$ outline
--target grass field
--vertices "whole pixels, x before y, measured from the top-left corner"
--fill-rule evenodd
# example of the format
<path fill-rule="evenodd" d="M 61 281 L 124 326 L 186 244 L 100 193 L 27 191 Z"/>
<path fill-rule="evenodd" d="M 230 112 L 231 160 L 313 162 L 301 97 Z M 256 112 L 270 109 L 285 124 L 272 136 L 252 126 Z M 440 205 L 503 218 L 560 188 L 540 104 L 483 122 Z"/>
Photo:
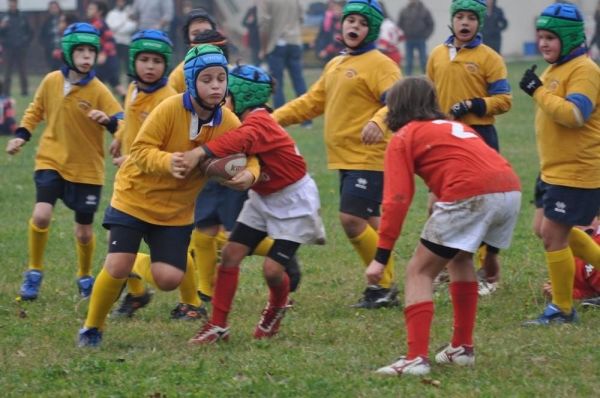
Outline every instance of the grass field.
<path fill-rule="evenodd" d="M 430 378 L 441 382 L 437 387 L 416 378 L 380 378 L 372 372 L 406 351 L 402 308 L 363 312 L 348 307 L 357 300 L 365 284 L 359 259 L 344 236 L 337 219 L 337 174 L 327 170 L 322 140 L 322 118 L 316 119 L 312 129 L 290 128 L 319 186 L 328 238 L 326 247 L 302 247 L 299 255 L 304 265 L 304 281 L 294 297 L 297 304 L 284 320 L 280 335 L 269 341 L 255 341 L 250 337 L 268 293 L 260 274 L 260 258 L 245 261 L 231 319 L 232 335 L 230 343 L 207 347 L 188 347 L 185 342 L 196 330 L 199 324 L 169 321 L 169 312 L 176 303 L 177 293 L 156 293 L 152 304 L 130 320 L 110 320 L 100 350 L 83 350 L 76 347 L 76 334 L 85 317 L 88 301 L 80 301 L 77 295 L 72 213 L 60 203 L 56 209 L 45 259 L 46 271 L 40 297 L 36 302 L 19 304 L 15 300 L 27 262 L 27 224 L 34 202 L 35 190 L 31 179 L 37 136 L 16 156 L 0 155 L 0 395 L 10 397 L 60 397 L 83 396 L 116 397 L 179 397 L 356 397 L 443 396 L 478 397 L 517 396 L 576 397 L 598 396 L 600 361 L 600 312 L 583 312 L 579 325 L 536 329 L 520 328 L 520 322 L 538 315 L 544 304 L 540 286 L 547 277 L 541 244 L 533 235 L 530 226 L 533 210 L 530 200 L 538 165 L 533 128 L 533 101 L 518 89 L 518 80 L 530 62 L 509 64 L 514 100 L 512 111 L 497 120 L 502 153 L 509 159 L 522 179 L 524 200 L 512 247 L 502 253 L 502 282 L 496 294 L 481 299 L 475 337 L 477 364 L 473 370 L 434 366 Z M 421 183 L 402 235 L 395 248 L 398 279 L 402 291 L 405 265 L 417 241 L 421 227 L 426 218 L 426 192 Z M 441 292 L 435 298 L 436 311 L 431 338 L 431 350 L 445 344 L 451 336 L 452 310 L 447 292 Z M 93 273 L 99 272 L 106 250 L 105 233 L 96 222 L 98 242 Z M 109 177 L 103 197 L 103 209 L 109 200 L 114 167 L 107 165 Z M 313 82 L 319 71 L 307 71 L 307 77 Z M 19 99 L 19 111 L 24 109 L 27 99 Z M 4 149 L 7 138 L 1 137 L 0 144 Z"/>

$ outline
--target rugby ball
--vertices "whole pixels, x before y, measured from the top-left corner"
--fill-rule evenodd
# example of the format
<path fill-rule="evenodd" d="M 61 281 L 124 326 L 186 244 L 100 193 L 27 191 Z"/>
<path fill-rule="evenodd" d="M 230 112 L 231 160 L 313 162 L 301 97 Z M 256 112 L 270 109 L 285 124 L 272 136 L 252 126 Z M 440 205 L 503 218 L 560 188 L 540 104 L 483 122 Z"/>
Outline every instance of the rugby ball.
<path fill-rule="evenodd" d="M 225 181 L 230 179 L 246 168 L 247 162 L 247 156 L 243 153 L 238 153 L 219 158 L 209 158 L 200 164 L 200 169 L 203 174 L 210 179 L 221 181 Z"/>

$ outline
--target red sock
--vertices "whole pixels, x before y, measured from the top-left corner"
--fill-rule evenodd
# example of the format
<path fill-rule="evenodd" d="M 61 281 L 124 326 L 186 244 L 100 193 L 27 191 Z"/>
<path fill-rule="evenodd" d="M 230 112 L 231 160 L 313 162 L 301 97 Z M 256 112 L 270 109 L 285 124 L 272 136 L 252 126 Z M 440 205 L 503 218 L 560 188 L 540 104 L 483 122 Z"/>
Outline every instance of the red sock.
<path fill-rule="evenodd" d="M 473 332 L 475 324 L 477 310 L 478 290 L 478 282 L 464 282 L 453 282 L 449 284 L 449 289 L 452 301 L 454 314 L 453 337 L 451 342 L 453 347 L 457 347 L 461 345 L 473 346 Z"/>
<path fill-rule="evenodd" d="M 407 359 L 413 359 L 419 356 L 428 358 L 428 350 L 431 324 L 434 312 L 434 306 L 432 301 L 424 301 L 406 307 L 404 311 L 406 328 L 407 328 L 407 340 L 408 348 Z"/>
<path fill-rule="evenodd" d="M 269 286 L 270 294 L 269 299 L 269 303 L 274 307 L 279 308 L 284 307 L 287 303 L 290 287 L 289 277 L 287 273 L 283 273 L 282 281 L 279 285 L 275 286 Z"/>
<path fill-rule="evenodd" d="M 240 267 L 228 267 L 218 266 L 217 277 L 212 305 L 213 309 L 210 323 L 222 327 L 227 327 L 227 319 L 237 289 Z"/>

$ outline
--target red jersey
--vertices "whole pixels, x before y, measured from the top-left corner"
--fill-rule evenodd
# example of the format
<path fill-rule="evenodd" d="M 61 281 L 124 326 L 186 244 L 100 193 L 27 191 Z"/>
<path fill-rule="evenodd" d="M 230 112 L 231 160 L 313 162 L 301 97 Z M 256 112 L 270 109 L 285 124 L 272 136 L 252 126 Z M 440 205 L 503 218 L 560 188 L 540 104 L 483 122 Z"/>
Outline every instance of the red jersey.
<path fill-rule="evenodd" d="M 224 134 L 216 139 L 209 141 L 205 145 L 215 156 L 220 157 L 236 153 L 244 153 L 257 156 L 261 167 L 261 174 L 258 181 L 250 188 L 260 195 L 267 195 L 275 192 L 299 180 L 306 175 L 307 167 L 304 158 L 300 155 L 293 139 L 271 116 L 267 110 L 261 108 L 253 111 L 246 116 L 241 126 Z"/>
<path fill-rule="evenodd" d="M 384 165 L 384 184 L 383 213 L 379 230 L 379 248 L 391 250 L 399 235 L 415 191 L 414 174 L 420 176 L 432 192 L 443 202 L 452 202 L 479 195 L 503 192 L 520 191 L 520 181 L 507 160 L 487 145 L 473 129 L 459 122 L 443 120 L 415 121 L 409 123 L 393 136 L 386 150 Z"/>
<path fill-rule="evenodd" d="M 575 257 L 575 273 L 573 295 L 573 299 L 583 299 L 593 297 L 600 295 L 600 273 L 591 265 L 586 263 L 582 259 Z M 599 231 L 596 231 L 593 239 L 600 244 L 600 235 Z"/>

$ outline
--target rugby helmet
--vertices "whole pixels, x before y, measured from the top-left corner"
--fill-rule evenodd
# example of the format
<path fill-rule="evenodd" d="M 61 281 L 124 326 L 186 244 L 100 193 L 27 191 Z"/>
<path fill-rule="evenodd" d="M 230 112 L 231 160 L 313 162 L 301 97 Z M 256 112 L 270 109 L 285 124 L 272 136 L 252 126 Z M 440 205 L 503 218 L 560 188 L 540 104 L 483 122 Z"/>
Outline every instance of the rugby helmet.
<path fill-rule="evenodd" d="M 190 11 L 186 18 L 185 23 L 183 27 L 183 34 L 184 42 L 189 45 L 190 44 L 189 33 L 189 28 L 191 24 L 194 20 L 198 20 L 198 19 L 207 21 L 211 26 L 212 30 L 217 30 L 217 26 L 214 19 L 207 11 L 202 8 L 197 8 Z"/>
<path fill-rule="evenodd" d="M 154 53 L 162 56 L 165 62 L 165 69 L 162 78 L 166 75 L 170 64 L 173 44 L 167 35 L 163 31 L 152 29 L 148 29 L 137 32 L 133 36 L 129 48 L 129 74 L 139 80 L 135 68 L 135 60 L 140 53 Z"/>
<path fill-rule="evenodd" d="M 453 0 L 450 8 L 451 24 L 454 15 L 460 11 L 468 11 L 472 12 L 477 16 L 478 20 L 478 32 L 483 28 L 487 7 L 486 0 Z"/>
<path fill-rule="evenodd" d="M 342 21 L 348 16 L 352 14 L 357 14 L 363 16 L 367 21 L 369 29 L 364 41 L 366 43 L 374 42 L 379 37 L 380 28 L 384 18 L 382 9 L 377 0 L 351 0 L 346 3 L 343 9 Z"/>
<path fill-rule="evenodd" d="M 98 54 L 100 50 L 100 32 L 93 26 L 91 24 L 78 22 L 70 25 L 64 30 L 61 42 L 61 47 L 63 54 L 63 58 L 67 65 L 72 69 L 77 70 L 74 64 L 72 55 L 75 47 L 82 45 L 88 45 L 92 47 L 96 50 L 96 54 Z"/>
<path fill-rule="evenodd" d="M 215 66 L 222 67 L 227 73 L 228 63 L 222 51 L 216 46 L 208 44 L 204 44 L 191 48 L 186 55 L 184 61 L 184 73 L 187 90 L 194 100 L 200 105 L 203 103 L 198 94 L 196 87 L 196 80 L 201 71 L 209 67 Z"/>
<path fill-rule="evenodd" d="M 230 71 L 228 80 L 229 92 L 233 100 L 234 112 L 239 116 L 246 110 L 263 105 L 268 102 L 272 94 L 273 80 L 269 74 L 259 67 L 251 65 L 238 65 Z"/>
<path fill-rule="evenodd" d="M 576 48 L 585 43 L 585 36 L 583 16 L 577 7 L 573 4 L 561 3 L 555 3 L 545 8 L 536 21 L 536 29 L 549 31 L 555 34 L 559 39 L 561 43 L 561 49 L 560 56 L 561 58 L 567 55 Z"/>

